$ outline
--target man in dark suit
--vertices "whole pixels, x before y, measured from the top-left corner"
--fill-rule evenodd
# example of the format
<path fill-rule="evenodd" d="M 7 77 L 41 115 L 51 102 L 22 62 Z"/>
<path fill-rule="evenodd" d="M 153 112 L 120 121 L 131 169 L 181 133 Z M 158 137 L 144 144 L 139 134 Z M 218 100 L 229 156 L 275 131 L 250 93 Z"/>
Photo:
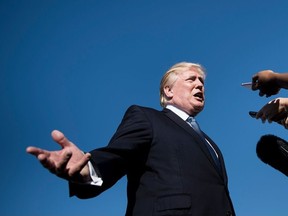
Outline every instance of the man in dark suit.
<path fill-rule="evenodd" d="M 161 105 L 165 108 L 161 111 L 134 105 L 127 110 L 119 127 L 107 146 L 103 148 L 93 150 L 85 154 L 72 143 L 59 131 L 52 131 L 52 138 L 63 147 L 61 151 L 49 151 L 33 147 L 28 147 L 27 152 L 37 156 L 42 165 L 56 175 L 69 181 L 70 195 L 75 195 L 80 198 L 93 198 L 112 186 L 123 176 L 127 175 L 128 183 L 127 188 L 128 204 L 126 212 L 127 216 L 178 215 L 195 216 L 209 215 L 214 216 L 235 215 L 232 202 L 229 195 L 227 183 L 227 176 L 222 154 L 214 142 L 203 132 L 198 130 L 193 123 L 193 118 L 204 109 L 204 90 L 205 70 L 198 64 L 182 62 L 173 66 L 166 72 L 161 81 L 160 92 Z"/>

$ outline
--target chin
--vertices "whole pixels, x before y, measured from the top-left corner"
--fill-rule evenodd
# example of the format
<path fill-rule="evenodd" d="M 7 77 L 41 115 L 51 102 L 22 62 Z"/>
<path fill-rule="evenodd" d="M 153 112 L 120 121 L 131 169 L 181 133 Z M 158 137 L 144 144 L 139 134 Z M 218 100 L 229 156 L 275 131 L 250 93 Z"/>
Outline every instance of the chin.
<path fill-rule="evenodd" d="M 204 105 L 200 106 L 196 106 L 195 108 L 195 111 L 199 113 L 200 112 L 204 109 Z"/>
<path fill-rule="evenodd" d="M 195 116 L 201 112 L 203 110 L 204 106 L 200 106 L 202 107 L 193 107 L 193 109 L 191 113 L 195 114 L 193 115 Z"/>

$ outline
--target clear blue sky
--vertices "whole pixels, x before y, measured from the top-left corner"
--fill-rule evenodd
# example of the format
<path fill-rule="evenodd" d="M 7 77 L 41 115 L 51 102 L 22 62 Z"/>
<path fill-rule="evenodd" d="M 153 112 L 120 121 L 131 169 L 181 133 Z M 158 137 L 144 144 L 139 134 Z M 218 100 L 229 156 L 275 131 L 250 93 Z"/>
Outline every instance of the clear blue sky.
<path fill-rule="evenodd" d="M 167 0 L 125 1 L 89 0 L 85 1 L 25 0 L 0 0 L 0 95 L 1 99 L 0 114 L 1 162 L 0 195 L 1 201 L 0 216 L 39 215 L 43 216 L 60 215 L 76 216 L 81 215 L 119 216 L 124 215 L 126 204 L 126 178 L 121 179 L 113 188 L 96 198 L 85 200 L 68 197 L 68 187 L 65 181 L 54 176 L 44 169 L 33 156 L 26 154 L 26 146 L 33 145 L 51 150 L 58 149 L 58 145 L 52 142 L 50 132 L 54 129 L 59 129 L 82 149 L 86 151 L 106 145 L 120 122 L 124 113 L 128 106 L 135 104 L 161 109 L 159 105 L 159 83 L 162 76 L 169 67 L 180 61 L 189 61 L 202 64 L 207 69 L 206 92 L 206 108 L 197 118 L 202 128 L 218 144 L 225 158 L 229 180 L 230 193 L 239 216 L 288 216 L 287 202 L 288 186 L 288 177 L 259 161 L 255 152 L 256 143 L 263 134 L 274 134 L 288 140 L 287 130 L 275 124 L 264 124 L 249 117 L 248 111 L 259 109 L 271 99 L 279 96 L 286 97 L 288 92 L 283 90 L 276 96 L 268 99 L 259 97 L 257 92 L 250 91 L 240 86 L 242 82 L 250 81 L 253 74 L 264 69 L 271 69 L 280 72 L 288 71 L 287 57 L 288 49 L 288 2 L 284 0 L 238 0 L 234 1 L 194 0 Z"/>

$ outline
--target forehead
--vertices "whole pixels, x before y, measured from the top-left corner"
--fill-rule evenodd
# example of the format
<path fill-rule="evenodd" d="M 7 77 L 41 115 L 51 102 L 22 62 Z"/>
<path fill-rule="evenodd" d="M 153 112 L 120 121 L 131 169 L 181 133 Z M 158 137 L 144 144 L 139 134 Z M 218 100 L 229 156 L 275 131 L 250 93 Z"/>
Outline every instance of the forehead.
<path fill-rule="evenodd" d="M 179 76 L 184 78 L 188 77 L 192 77 L 192 76 L 194 77 L 196 77 L 194 76 L 203 78 L 205 77 L 204 72 L 199 69 L 200 68 L 195 67 L 191 67 L 191 68 L 179 71 L 179 73 L 180 71 Z"/>

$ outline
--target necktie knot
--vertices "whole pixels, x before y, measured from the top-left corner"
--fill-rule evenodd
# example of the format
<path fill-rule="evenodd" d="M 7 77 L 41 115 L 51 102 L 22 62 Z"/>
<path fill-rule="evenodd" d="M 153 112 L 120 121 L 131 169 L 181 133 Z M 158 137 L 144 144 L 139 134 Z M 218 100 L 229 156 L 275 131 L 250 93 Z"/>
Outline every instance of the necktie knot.
<path fill-rule="evenodd" d="M 186 121 L 187 121 L 194 130 L 196 130 L 196 132 L 201 134 L 200 128 L 194 117 L 190 116 L 189 116 Z"/>
<path fill-rule="evenodd" d="M 189 116 L 186 121 L 190 123 L 192 123 L 192 121 L 195 121 L 194 117 L 190 116 Z"/>

